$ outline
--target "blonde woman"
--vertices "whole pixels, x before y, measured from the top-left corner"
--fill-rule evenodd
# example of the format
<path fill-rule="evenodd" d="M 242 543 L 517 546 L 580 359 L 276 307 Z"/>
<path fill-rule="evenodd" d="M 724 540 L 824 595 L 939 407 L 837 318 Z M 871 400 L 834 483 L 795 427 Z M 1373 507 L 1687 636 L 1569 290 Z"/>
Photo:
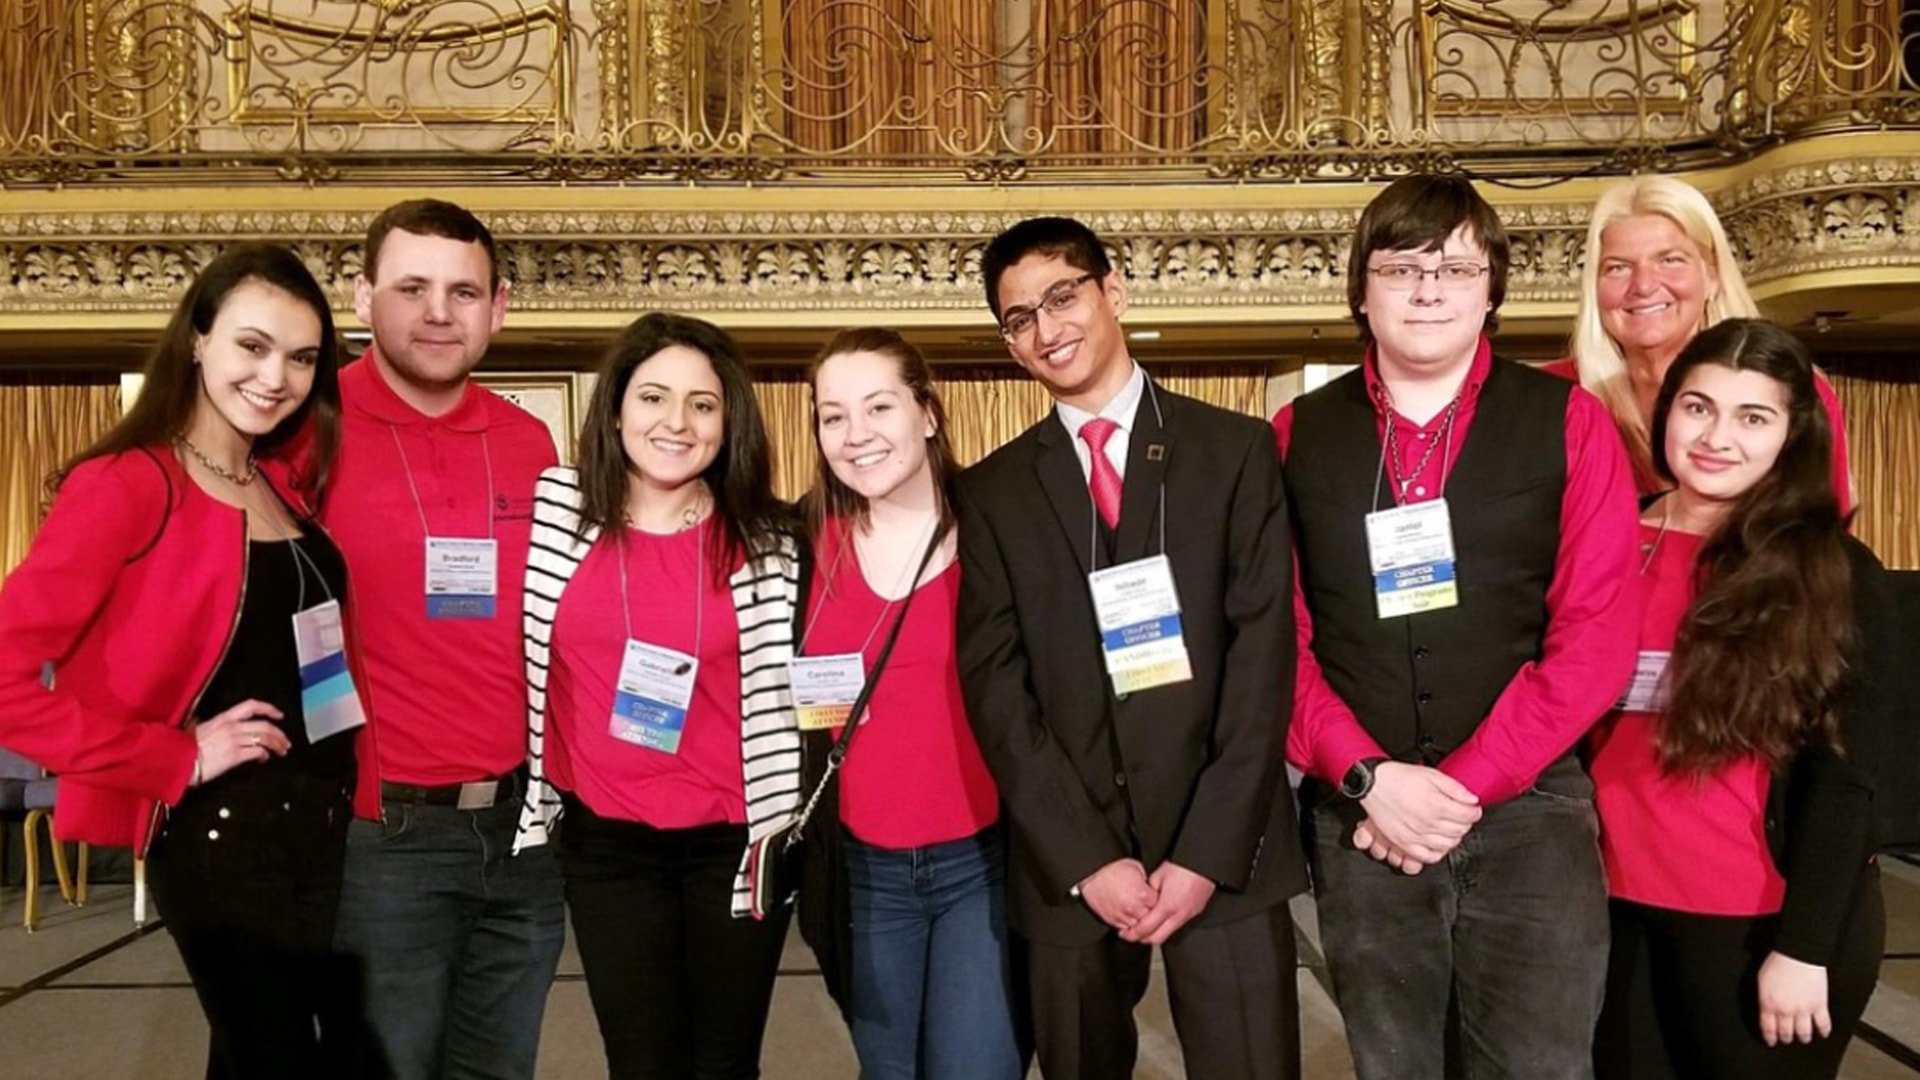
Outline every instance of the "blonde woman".
<path fill-rule="evenodd" d="M 1546 369 L 1579 382 L 1607 405 L 1626 443 L 1641 493 L 1650 494 L 1667 486 L 1655 475 L 1649 434 L 1653 404 L 1669 366 L 1699 332 L 1726 319 L 1757 317 L 1760 313 L 1746 285 L 1723 227 L 1703 193 L 1682 181 L 1662 176 L 1642 176 L 1621 182 L 1605 191 L 1595 205 L 1587 238 L 1581 285 L 1581 301 L 1568 357 Z M 1816 388 L 1833 428 L 1833 483 L 1843 511 L 1852 507 L 1847 454 L 1840 404 L 1826 379 L 1816 376 Z"/>

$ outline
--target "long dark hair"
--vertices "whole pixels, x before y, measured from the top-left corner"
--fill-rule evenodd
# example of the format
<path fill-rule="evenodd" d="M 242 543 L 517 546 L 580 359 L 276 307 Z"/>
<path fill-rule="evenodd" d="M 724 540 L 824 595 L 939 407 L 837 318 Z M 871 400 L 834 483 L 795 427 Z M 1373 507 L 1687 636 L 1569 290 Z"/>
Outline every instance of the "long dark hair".
<path fill-rule="evenodd" d="M 1845 523 L 1830 479 L 1833 432 L 1815 387 L 1813 363 L 1805 347 L 1789 333 L 1759 319 L 1728 319 L 1698 334 L 1669 368 L 1656 401 L 1652 427 L 1653 464 L 1661 477 L 1674 481 L 1664 442 L 1671 408 L 1691 372 L 1704 364 L 1760 373 L 1780 383 L 1787 392 L 1788 435 L 1771 470 L 1737 498 L 1703 545 L 1697 562 L 1697 593 L 1678 630 L 1669 669 L 1669 693 L 1659 744 L 1660 761 L 1668 771 L 1704 772 L 1733 759 L 1756 753 L 1778 770 L 1807 742 L 1839 745 L 1835 704 L 1847 672 L 1846 656 L 1854 638 L 1850 566 L 1845 548 Z"/>
<path fill-rule="evenodd" d="M 710 534 L 708 551 L 716 585 L 725 585 L 735 559 L 773 549 L 778 535 L 794 531 L 791 511 L 773 493 L 769 442 L 748 371 L 733 338 L 712 323 L 671 313 L 655 312 L 640 317 L 621 332 L 602 361 L 579 437 L 579 472 L 582 495 L 581 528 L 598 527 L 604 535 L 617 535 L 626 523 L 625 509 L 631 470 L 617 427 L 622 403 L 636 368 L 662 350 L 677 344 L 705 355 L 721 384 L 724 434 L 720 451 L 701 475 L 713 495 L 719 527 Z"/>
<path fill-rule="evenodd" d="M 911 390 L 915 404 L 925 409 L 932 418 L 935 433 L 928 439 L 926 449 L 939 517 L 939 531 L 945 533 L 954 523 L 952 488 L 960 469 L 952 448 L 944 406 L 934 388 L 932 370 L 923 353 L 891 328 L 869 327 L 842 330 L 826 343 L 809 365 L 806 376 L 813 399 L 813 436 L 816 453 L 816 483 L 804 502 L 812 535 L 819 537 L 831 519 L 839 519 L 863 529 L 871 516 L 867 498 L 846 485 L 835 475 L 819 441 L 817 376 L 828 359 L 849 353 L 872 352 L 895 362 L 901 381 Z"/>
<path fill-rule="evenodd" d="M 297 410 L 254 443 L 254 453 L 262 458 L 290 448 L 311 427 L 297 484 L 317 506 L 338 448 L 340 407 L 338 344 L 329 299 L 301 260 L 285 246 L 261 242 L 244 242 L 226 248 L 200 271 L 182 298 L 144 364 L 144 383 L 134 406 L 105 436 L 67 462 L 52 478 L 54 488 L 81 462 L 171 441 L 186 432 L 201 394 L 201 381 L 195 365 L 196 341 L 210 332 L 218 313 L 234 290 L 251 280 L 279 289 L 307 305 L 319 318 L 321 333 L 311 389 Z"/>

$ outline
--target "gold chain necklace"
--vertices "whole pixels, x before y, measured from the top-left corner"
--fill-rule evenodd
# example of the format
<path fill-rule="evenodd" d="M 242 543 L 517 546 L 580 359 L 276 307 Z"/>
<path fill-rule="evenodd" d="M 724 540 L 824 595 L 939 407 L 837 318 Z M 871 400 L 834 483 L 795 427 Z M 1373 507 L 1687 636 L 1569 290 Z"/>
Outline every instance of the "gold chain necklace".
<path fill-rule="evenodd" d="M 251 451 L 248 456 L 244 475 L 236 473 L 213 461 L 182 434 L 175 437 L 175 443 L 183 448 L 204 467 L 226 481 L 243 488 L 251 484 L 258 474 L 257 463 Z"/>

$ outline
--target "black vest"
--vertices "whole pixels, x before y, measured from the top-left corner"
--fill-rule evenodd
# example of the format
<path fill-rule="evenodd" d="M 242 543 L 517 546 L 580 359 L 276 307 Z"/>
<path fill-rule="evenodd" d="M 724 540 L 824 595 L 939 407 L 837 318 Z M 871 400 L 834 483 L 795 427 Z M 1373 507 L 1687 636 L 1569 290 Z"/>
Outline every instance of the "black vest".
<path fill-rule="evenodd" d="M 1313 620 L 1313 651 L 1328 681 L 1384 750 L 1400 760 L 1436 763 L 1470 736 L 1520 668 L 1539 657 L 1548 620 L 1545 598 L 1556 568 L 1566 471 L 1564 422 L 1571 382 L 1495 358 L 1446 488 L 1455 546 L 1459 604 L 1453 608 L 1388 619 L 1378 618 L 1364 524 L 1379 478 L 1380 509 L 1392 507 L 1391 480 L 1380 477 L 1382 441 L 1361 369 L 1295 401 L 1285 476 L 1303 591 Z"/>

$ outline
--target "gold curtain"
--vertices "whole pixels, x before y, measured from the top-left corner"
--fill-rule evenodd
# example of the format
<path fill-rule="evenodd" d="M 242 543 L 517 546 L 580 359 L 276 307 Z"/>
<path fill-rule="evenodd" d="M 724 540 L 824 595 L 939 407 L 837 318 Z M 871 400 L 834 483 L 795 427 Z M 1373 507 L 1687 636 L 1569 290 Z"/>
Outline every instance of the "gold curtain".
<path fill-rule="evenodd" d="M 999 365 L 938 366 L 935 370 L 937 387 L 949 418 L 949 435 L 961 464 L 971 464 L 1027 429 L 1051 407 L 1046 390 L 1010 362 Z M 772 444 L 776 490 L 782 498 L 795 499 L 810 487 L 815 469 L 809 390 L 799 369 L 756 372 L 755 389 Z M 1146 366 L 1159 387 L 1264 420 L 1266 364 L 1184 364 Z"/>
<path fill-rule="evenodd" d="M 5 0 L 0 3 L 0 146 L 22 146 L 31 136 L 50 136 L 54 105 L 58 34 L 67 16 L 68 0 Z"/>
<path fill-rule="evenodd" d="M 866 156 L 940 156 L 944 146 L 973 147 L 988 144 L 989 107 L 981 87 L 993 70 L 996 5 L 987 3 L 950 3 L 939 0 L 785 0 L 784 40 L 789 136 L 799 146 L 817 153 L 854 152 L 855 162 L 882 163 Z"/>
<path fill-rule="evenodd" d="M 1045 0 L 1035 6 L 1034 40 L 1049 58 L 1043 73 L 1048 94 L 1040 100 L 1040 127 L 1054 136 L 1053 148 L 1066 154 L 1148 152 L 1158 149 L 1176 150 L 1191 146 L 1200 136 L 1205 118 L 1199 113 L 1206 5 L 1176 0 Z"/>
<path fill-rule="evenodd" d="M 1854 487 L 1859 510 L 1854 532 L 1892 569 L 1920 569 L 1920 380 L 1911 361 L 1903 357 L 1845 363 L 1844 370 L 1827 372 L 1844 409 Z"/>
<path fill-rule="evenodd" d="M 0 383 L 0 573 L 9 572 L 23 558 L 38 527 L 48 494 L 45 481 L 58 466 L 105 434 L 120 417 L 119 386 L 117 382 L 97 384 Z"/>

